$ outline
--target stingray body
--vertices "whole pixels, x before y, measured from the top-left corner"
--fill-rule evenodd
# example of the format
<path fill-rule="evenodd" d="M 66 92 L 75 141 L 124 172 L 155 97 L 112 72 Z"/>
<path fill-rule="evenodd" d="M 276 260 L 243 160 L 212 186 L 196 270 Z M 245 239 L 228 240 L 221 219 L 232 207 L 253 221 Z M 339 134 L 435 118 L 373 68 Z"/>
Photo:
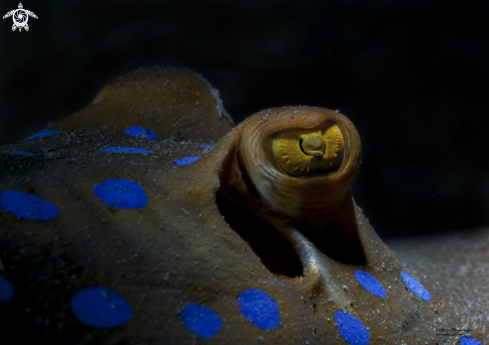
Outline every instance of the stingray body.
<path fill-rule="evenodd" d="M 360 161 L 360 139 L 351 121 L 335 111 L 311 107 L 285 107 L 261 111 L 234 128 L 215 90 L 199 76 L 189 71 L 155 68 L 131 73 L 109 84 L 97 96 L 91 106 L 25 141 L 0 148 L 0 270 L 1 328 L 6 337 L 20 343 L 42 339 L 51 344 L 258 344 L 488 344 L 487 231 L 457 242 L 450 238 L 429 246 L 394 244 L 405 264 L 378 238 L 349 192 Z"/>

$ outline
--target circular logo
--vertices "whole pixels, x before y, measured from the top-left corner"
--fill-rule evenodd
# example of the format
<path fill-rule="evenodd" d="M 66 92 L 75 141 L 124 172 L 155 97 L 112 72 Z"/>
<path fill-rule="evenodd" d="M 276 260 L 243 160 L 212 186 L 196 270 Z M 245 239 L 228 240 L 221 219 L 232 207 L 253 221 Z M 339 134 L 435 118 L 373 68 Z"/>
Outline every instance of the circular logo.
<path fill-rule="evenodd" d="M 25 9 L 16 9 L 13 15 L 13 20 L 16 26 L 19 27 L 24 27 L 28 20 L 28 15 Z"/>

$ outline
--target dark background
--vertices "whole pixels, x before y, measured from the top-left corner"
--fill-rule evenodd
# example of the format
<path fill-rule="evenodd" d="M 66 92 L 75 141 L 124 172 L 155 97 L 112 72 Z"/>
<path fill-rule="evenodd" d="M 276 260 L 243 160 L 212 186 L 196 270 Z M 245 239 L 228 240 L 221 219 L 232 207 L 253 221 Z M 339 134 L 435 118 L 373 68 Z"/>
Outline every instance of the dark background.
<path fill-rule="evenodd" d="M 381 236 L 386 237 L 464 230 L 489 225 L 489 134 L 489 3 L 485 0 L 432 1 L 428 0 L 341 1 L 233 0 L 158 1 L 26 0 L 22 5 L 40 18 L 29 18 L 30 31 L 11 32 L 12 17 L 0 21 L 0 144 L 9 144 L 42 129 L 49 122 L 60 120 L 89 104 L 99 89 L 113 78 L 141 67 L 157 65 L 189 68 L 200 73 L 220 90 L 225 106 L 237 123 L 262 108 L 289 105 L 312 105 L 338 109 L 352 120 L 359 130 L 363 147 L 363 162 L 353 188 L 354 197 Z M 17 1 L 1 1 L 0 16 L 18 7 Z"/>

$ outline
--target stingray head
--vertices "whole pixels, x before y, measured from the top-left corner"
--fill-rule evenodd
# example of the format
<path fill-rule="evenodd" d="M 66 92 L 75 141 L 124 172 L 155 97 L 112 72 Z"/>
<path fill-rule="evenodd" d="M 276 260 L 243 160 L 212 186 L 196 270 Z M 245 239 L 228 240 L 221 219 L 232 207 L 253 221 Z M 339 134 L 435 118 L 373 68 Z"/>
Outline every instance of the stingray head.
<path fill-rule="evenodd" d="M 437 295 L 430 296 L 426 289 L 405 271 L 401 263 L 379 239 L 351 197 L 350 187 L 360 164 L 360 143 L 357 131 L 345 116 L 327 109 L 311 107 L 286 107 L 260 111 L 233 129 L 216 91 L 198 75 L 187 71 L 157 68 L 137 71 L 113 82 L 100 92 L 91 106 L 25 141 L 1 148 L 0 201 L 0 270 L 0 299 L 8 300 L 9 312 L 0 319 L 6 331 L 26 343 L 42 338 L 54 343 L 92 343 L 185 344 L 190 343 L 249 344 L 261 341 L 270 344 L 402 344 L 433 343 L 432 320 L 435 314 Z M 29 332 L 14 332 L 20 322 Z"/>

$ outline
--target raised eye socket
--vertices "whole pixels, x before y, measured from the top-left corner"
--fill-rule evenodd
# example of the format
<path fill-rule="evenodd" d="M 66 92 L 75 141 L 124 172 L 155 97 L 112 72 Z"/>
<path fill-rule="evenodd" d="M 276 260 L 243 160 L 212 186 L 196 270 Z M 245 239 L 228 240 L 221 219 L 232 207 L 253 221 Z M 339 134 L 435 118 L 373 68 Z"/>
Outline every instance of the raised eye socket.
<path fill-rule="evenodd" d="M 278 135 L 272 139 L 272 153 L 278 165 L 288 174 L 295 177 L 306 176 L 315 173 L 326 173 L 336 171 L 341 165 L 343 159 L 345 147 L 345 142 L 343 134 L 338 126 L 334 124 L 322 130 L 312 130 L 308 132 L 298 129 L 296 133 L 289 131 Z"/>

